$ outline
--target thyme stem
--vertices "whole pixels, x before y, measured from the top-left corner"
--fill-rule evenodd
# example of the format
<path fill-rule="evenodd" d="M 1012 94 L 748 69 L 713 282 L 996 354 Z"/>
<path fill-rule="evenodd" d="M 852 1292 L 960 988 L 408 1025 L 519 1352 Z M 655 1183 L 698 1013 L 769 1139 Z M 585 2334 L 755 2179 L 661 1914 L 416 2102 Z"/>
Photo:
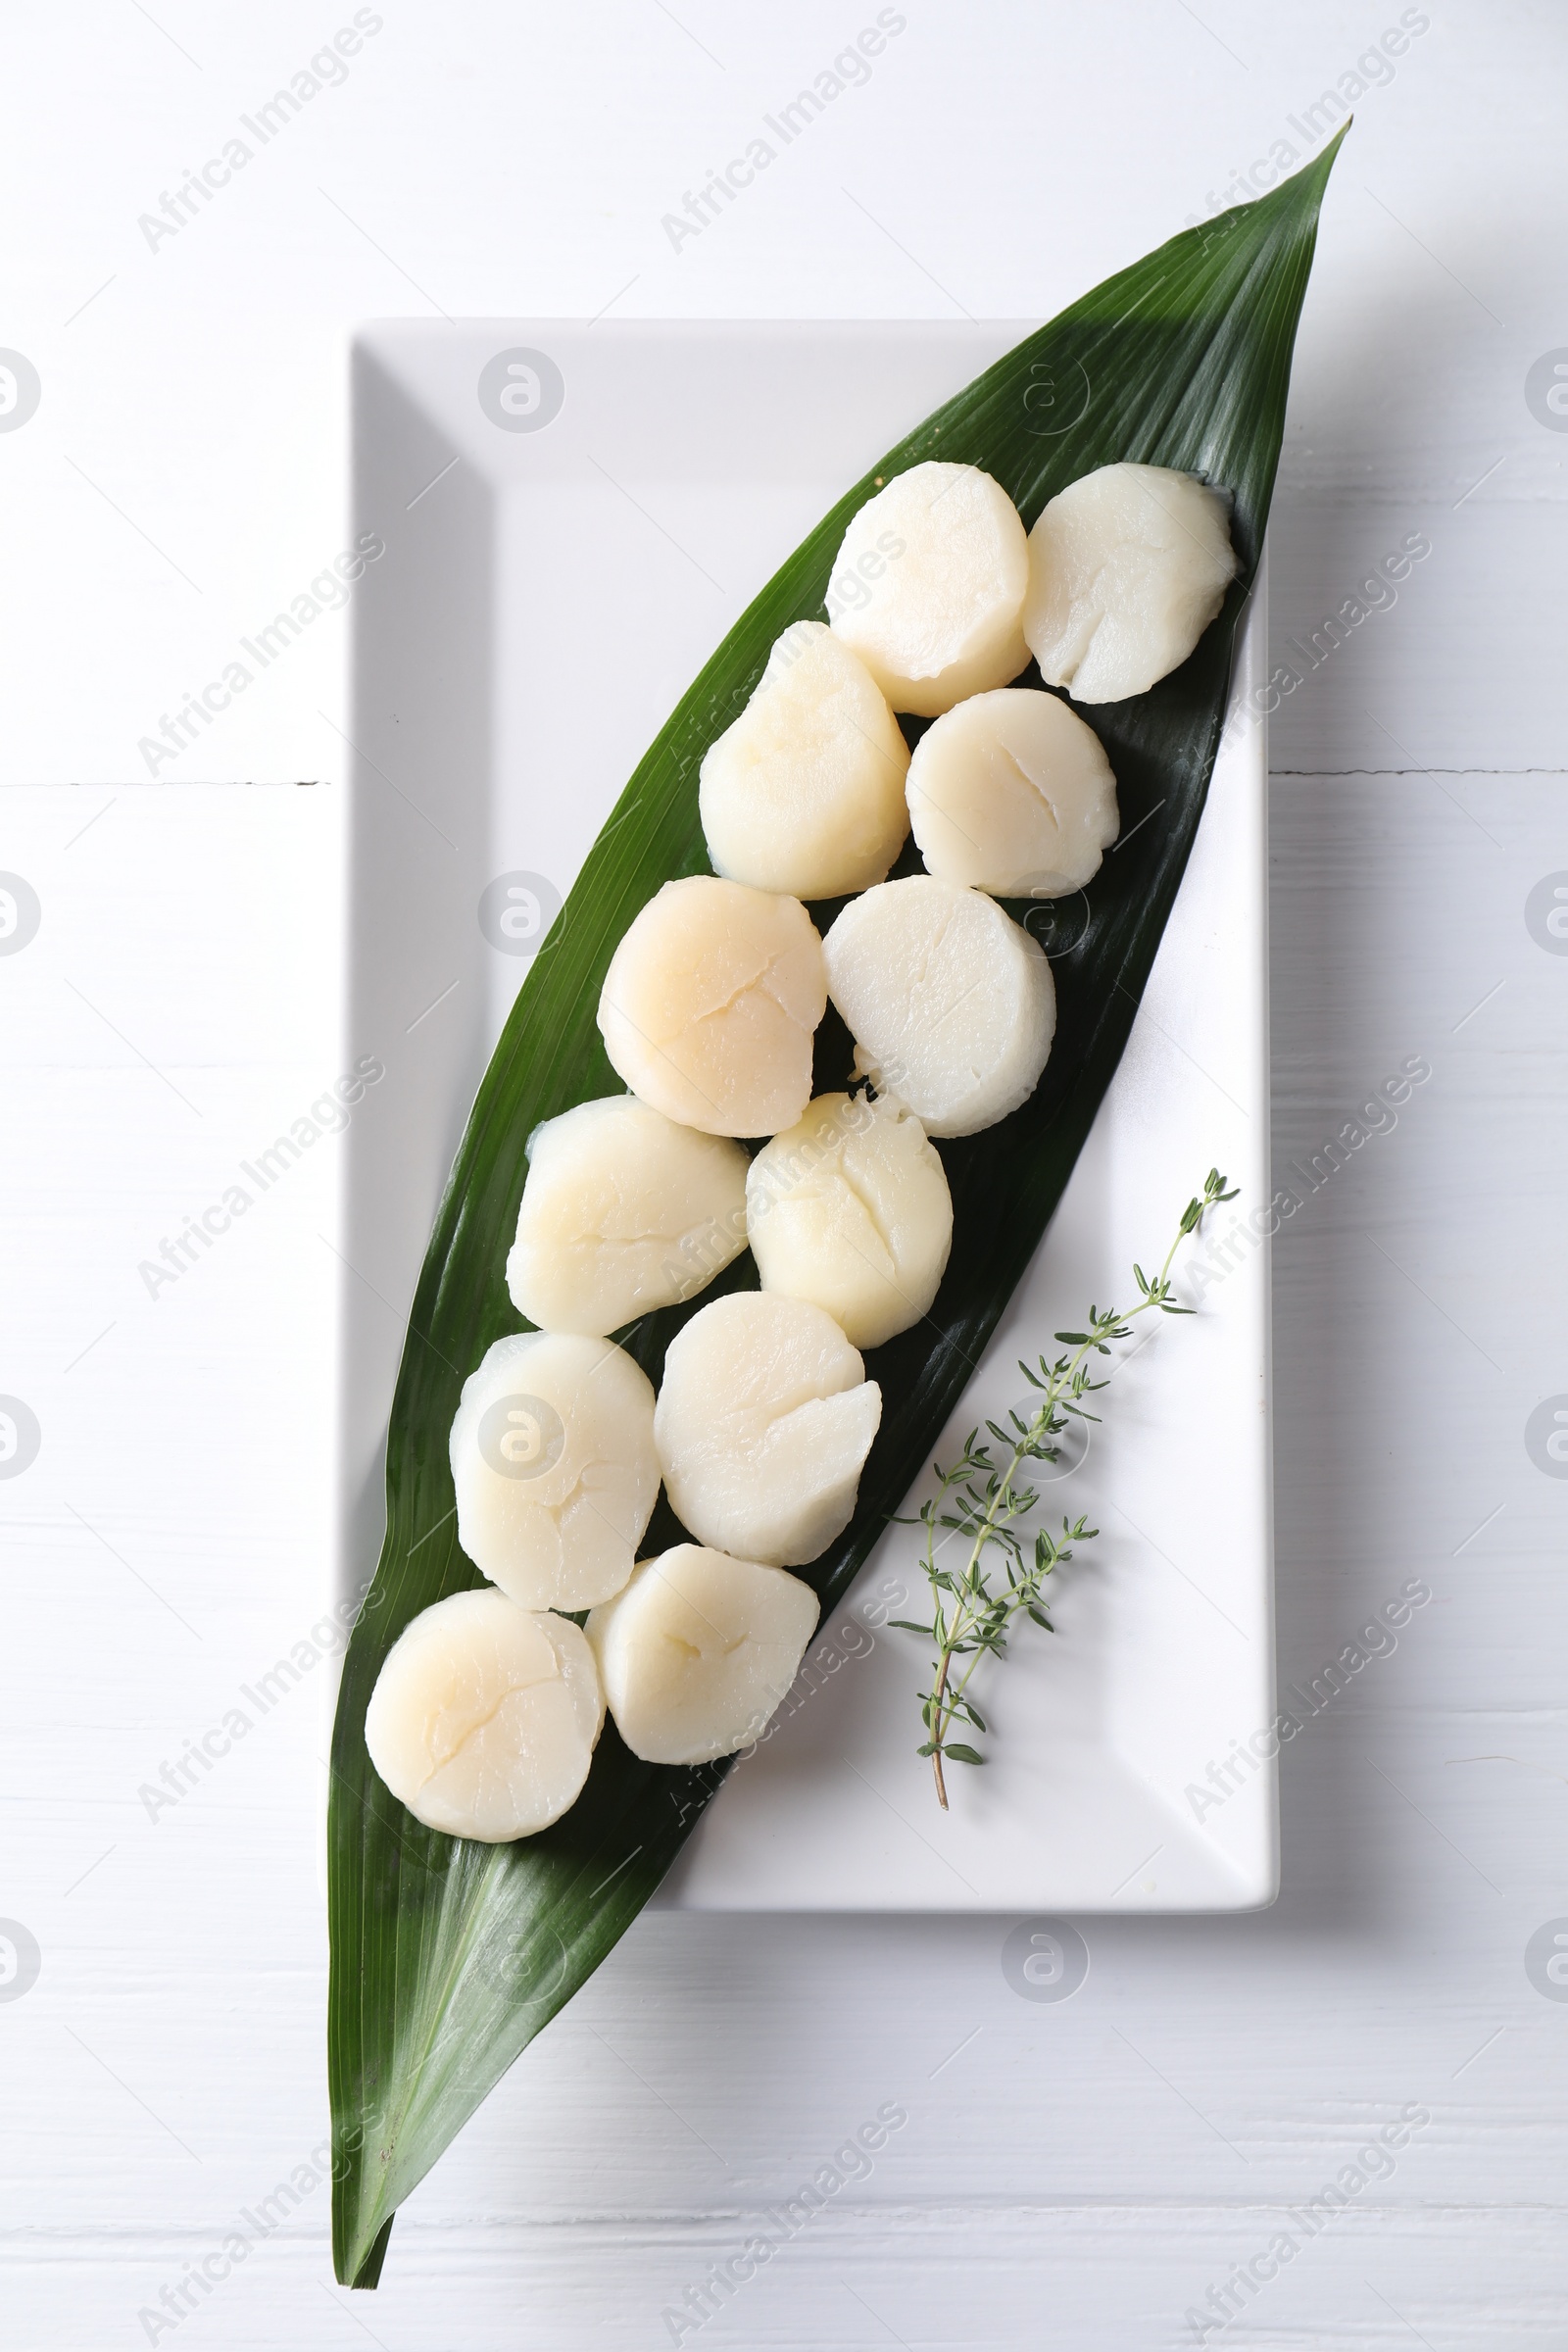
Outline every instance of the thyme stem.
<path fill-rule="evenodd" d="M 949 1760 L 979 1765 L 984 1759 L 970 1743 L 954 1738 L 956 1726 L 988 1729 L 968 1691 L 982 1658 L 1004 1655 L 1010 1624 L 1020 1614 L 1053 1631 L 1043 1598 L 1046 1579 L 1099 1530 L 1063 1518 L 1060 1538 L 1041 1528 L 1027 1553 L 1017 1527 L 1036 1507 L 1040 1495 L 1020 1475 L 1028 1462 L 1059 1460 L 1059 1441 L 1073 1419 L 1095 1421 L 1082 1399 L 1109 1384 L 1090 1377 L 1093 1359 L 1130 1336 L 1135 1321 L 1146 1313 L 1188 1314 L 1171 1297 L 1171 1270 L 1182 1243 L 1198 1232 L 1208 1208 L 1236 1197 L 1217 1170 L 1210 1170 L 1200 1194 L 1189 1201 L 1157 1274 L 1151 1280 L 1134 1264 L 1139 1298 L 1132 1307 L 1102 1311 L 1091 1306 L 1086 1330 L 1054 1335 L 1068 1352 L 1020 1369 L 1041 1399 L 1026 1421 L 1013 1409 L 1008 1430 L 987 1421 L 990 1440 L 1009 1452 L 1000 1474 L 978 1429 L 970 1432 L 958 1461 L 947 1471 L 935 1464 L 940 1489 L 916 1516 L 925 1533 L 922 1565 L 932 1592 L 931 1625 L 892 1621 L 930 1640 L 934 1647 L 931 1687 L 920 1694 L 926 1736 L 917 1752 L 930 1756 L 938 1802 L 949 1810 L 945 1764 Z M 967 1557 L 956 1573 L 941 1567 L 938 1556 L 955 1534 L 968 1537 Z M 995 1586 L 987 1552 L 996 1552 L 1005 1583 Z"/>

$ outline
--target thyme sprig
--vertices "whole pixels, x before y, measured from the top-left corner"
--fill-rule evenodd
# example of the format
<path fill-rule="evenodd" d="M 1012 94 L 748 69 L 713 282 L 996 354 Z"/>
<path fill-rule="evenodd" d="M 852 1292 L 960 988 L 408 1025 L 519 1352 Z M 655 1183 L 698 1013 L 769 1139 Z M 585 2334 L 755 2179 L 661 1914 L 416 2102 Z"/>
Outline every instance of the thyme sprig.
<path fill-rule="evenodd" d="M 935 1463 L 939 1490 L 906 1524 L 924 1527 L 923 1567 L 932 1592 L 932 1622 L 890 1621 L 928 1639 L 934 1646 L 931 1687 L 919 1694 L 926 1736 L 916 1753 L 931 1757 L 938 1802 L 948 1809 L 944 1762 L 979 1765 L 985 1760 L 972 1744 L 952 1735 L 961 1725 L 986 1737 L 989 1728 L 969 1692 L 972 1678 L 983 1657 L 1004 1655 L 1013 1621 L 1021 1615 L 1054 1632 L 1043 1598 L 1046 1580 L 1074 1556 L 1073 1546 L 1099 1535 L 1084 1517 L 1063 1520 L 1060 1537 L 1039 1528 L 1028 1545 L 1019 1526 L 1041 1499 L 1021 1474 L 1031 1462 L 1056 1463 L 1072 1421 L 1097 1422 L 1083 1400 L 1109 1384 L 1091 1376 L 1096 1357 L 1108 1357 L 1144 1313 L 1192 1313 L 1172 1298 L 1171 1269 L 1182 1243 L 1198 1232 L 1208 1209 L 1237 1197 L 1217 1170 L 1210 1170 L 1200 1196 L 1189 1200 L 1159 1271 L 1152 1280 L 1134 1263 L 1139 1301 L 1128 1309 L 1090 1310 L 1086 1330 L 1054 1333 L 1065 1353 L 1019 1369 L 1040 1397 L 1031 1414 L 1010 1410 L 1007 1429 L 987 1420 L 988 1444 L 972 1429 L 958 1460 L 946 1469 Z M 941 1557 L 956 1537 L 966 1549 L 960 1568 L 943 1566 Z M 1007 1450 L 1004 1469 L 997 1469 L 991 1444 Z"/>

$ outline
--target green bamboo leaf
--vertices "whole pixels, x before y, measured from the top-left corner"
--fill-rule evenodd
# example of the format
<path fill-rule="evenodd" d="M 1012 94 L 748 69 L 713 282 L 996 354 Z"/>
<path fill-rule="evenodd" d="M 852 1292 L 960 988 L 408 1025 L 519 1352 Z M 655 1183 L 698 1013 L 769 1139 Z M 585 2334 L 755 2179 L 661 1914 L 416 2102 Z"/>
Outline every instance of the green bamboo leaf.
<path fill-rule="evenodd" d="M 617 1089 L 593 1018 L 609 956 L 633 917 L 666 879 L 708 869 L 696 806 L 699 760 L 758 683 L 773 640 L 794 619 L 818 616 L 847 520 L 883 479 L 930 457 L 976 464 L 1004 484 L 1028 525 L 1054 492 L 1101 464 L 1130 459 L 1194 470 L 1232 491 L 1240 577 L 1190 662 L 1146 696 L 1088 711 L 1117 773 L 1123 846 L 1090 886 L 1090 925 L 1076 948 L 1055 962 L 1059 1019 L 1051 1064 L 1029 1103 L 986 1134 L 941 1146 L 956 1206 L 953 1255 L 933 1314 L 869 1358 L 885 1407 L 851 1528 L 809 1573 L 830 1609 L 906 1496 L 1049 1221 L 1118 1061 L 1192 846 L 1222 723 L 1235 629 L 1254 577 L 1280 448 L 1293 345 L 1335 145 L 1264 199 L 1180 236 L 1089 294 L 997 364 L 878 462 L 778 571 L 714 655 L 638 767 L 527 976 L 479 1091 L 439 1212 L 416 1296 L 392 1410 L 386 1472 L 388 1527 L 379 1565 L 346 1655 L 333 1742 L 329 1826 L 330 1982 L 328 2050 L 334 2132 L 334 2252 L 338 2278 L 366 2286 L 377 2280 L 394 2212 L 530 2039 L 594 1971 L 656 1888 L 724 1775 L 643 1765 L 607 1726 L 583 1797 L 553 1831 L 509 1846 L 457 1841 L 421 1828 L 382 1788 L 363 1741 L 366 1706 L 385 1654 L 414 1614 L 480 1579 L 456 1546 L 447 1440 L 462 1381 L 495 1338 L 519 1326 L 503 1282 L 533 1126 L 585 1099 Z M 635 1325 L 626 1342 L 656 1381 L 682 1308 Z M 818 1084 L 844 1084 L 846 1043 L 830 1017 L 819 1039 Z M 662 1504 L 647 1547 L 679 1540 Z M 744 1258 L 718 1287 L 756 1281 Z"/>

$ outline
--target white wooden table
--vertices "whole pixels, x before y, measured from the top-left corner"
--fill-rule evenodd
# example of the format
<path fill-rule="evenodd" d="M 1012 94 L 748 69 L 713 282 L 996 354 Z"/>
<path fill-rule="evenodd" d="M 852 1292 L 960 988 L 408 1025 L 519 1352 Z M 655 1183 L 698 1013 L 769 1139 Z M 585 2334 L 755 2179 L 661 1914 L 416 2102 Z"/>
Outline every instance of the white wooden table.
<path fill-rule="evenodd" d="M 386 8 L 315 95 L 243 130 L 355 14 L 104 6 L 14 25 L 4 147 L 18 248 L 1 340 L 39 371 L 39 409 L 0 443 L 7 510 L 0 866 L 37 893 L 37 935 L 0 961 L 7 1121 L 0 1390 L 36 1416 L 37 1457 L 1 1483 L 3 1797 L 0 2019 L 5 2344 L 23 2352 L 107 2352 L 123 2343 L 494 2352 L 505 2346 L 985 2347 L 1554 2347 L 1566 2339 L 1564 1997 L 1551 1937 L 1568 1911 L 1563 1473 L 1547 1445 L 1568 1402 L 1562 1235 L 1566 955 L 1548 920 L 1568 858 L 1563 804 L 1564 425 L 1544 398 L 1568 331 L 1561 264 L 1563 36 L 1552 12 L 1515 0 L 1410 11 L 1240 1 L 908 10 L 876 59 L 720 218 L 675 243 L 661 221 L 876 18 L 810 6 L 773 24 L 700 0 L 568 12 Z M 1273 725 L 1275 1159 L 1308 1176 L 1274 1251 L 1280 1675 L 1305 1690 L 1407 1583 L 1432 1594 L 1284 1753 L 1284 1895 L 1248 1919 L 1083 1921 L 1089 1976 L 1064 2003 L 1021 1998 L 1002 1968 L 1007 1921 L 650 1916 L 523 2062 L 399 2221 L 381 2293 L 351 2299 L 328 2283 L 322 1908 L 313 1832 L 330 1668 L 310 1658 L 327 1569 L 334 1149 L 328 1135 L 225 1228 L 223 1195 L 335 1077 L 342 614 L 330 611 L 169 759 L 139 751 L 342 546 L 341 331 L 375 313 L 1042 317 L 1323 126 L 1342 74 L 1370 82 L 1329 196 L 1271 536 L 1273 659 L 1303 673 Z M 688 2294 L 881 2109 L 905 2115 L 875 2155 L 700 2329 Z M 1310 1165 L 1386 1076 L 1420 1058 L 1433 1074 L 1315 1190 Z M 254 152 L 205 198 L 176 192 L 237 136 Z M 1430 545 L 1388 598 L 1360 583 L 1415 536 Z"/>

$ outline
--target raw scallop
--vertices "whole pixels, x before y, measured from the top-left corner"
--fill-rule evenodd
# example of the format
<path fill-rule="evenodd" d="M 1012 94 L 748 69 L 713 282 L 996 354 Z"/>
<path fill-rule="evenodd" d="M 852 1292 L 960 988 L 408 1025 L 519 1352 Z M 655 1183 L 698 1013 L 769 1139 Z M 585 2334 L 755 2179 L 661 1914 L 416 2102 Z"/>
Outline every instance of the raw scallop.
<path fill-rule="evenodd" d="M 738 1556 L 781 1567 L 814 1560 L 853 1516 L 859 1475 L 881 1418 L 881 1390 L 865 1380 L 862 1358 L 831 1317 L 816 1305 L 768 1293 L 744 1292 L 726 1296 L 698 1310 L 669 1346 L 655 1419 L 655 1439 L 671 1507 L 698 1542 Z"/>
<path fill-rule="evenodd" d="M 809 1098 L 813 1033 L 826 1006 L 821 942 L 802 903 L 717 877 L 690 876 L 666 883 L 636 916 L 614 953 L 603 985 L 598 1019 L 611 1062 L 629 1089 L 672 1120 L 711 1135 L 737 1137 L 772 1134 L 800 1117 Z"/>
<path fill-rule="evenodd" d="M 904 787 L 909 751 L 883 695 L 860 659 L 825 625 L 804 620 L 787 629 L 774 646 L 766 671 L 742 713 L 703 758 L 699 808 L 714 871 L 760 889 L 810 901 L 845 896 L 884 879 L 909 828 Z"/>
<path fill-rule="evenodd" d="M 819 1601 L 808 1586 L 779 1568 L 734 1557 L 693 1544 L 682 1544 L 640 1564 L 626 1591 L 591 1614 L 587 1626 L 615 1726 L 632 1754 L 658 1764 L 698 1764 L 735 1751 L 759 1738 L 792 1683 L 818 1618 Z"/>
<path fill-rule="evenodd" d="M 1114 775 L 1096 734 L 1059 698 L 1037 690 L 1010 688 L 969 698 L 933 723 L 920 740 L 908 772 L 907 793 L 915 840 L 928 871 L 943 880 L 1006 898 L 1053 898 L 1078 891 L 1094 876 L 1119 828 Z"/>
<path fill-rule="evenodd" d="M 521 1609 L 504 1593 L 489 1587 L 451 1594 L 415 1617 L 387 1654 L 366 1712 L 366 1740 L 373 1767 L 391 1792 L 426 1825 L 447 1835 L 494 1843 L 533 1835 L 559 1818 L 575 1800 L 586 1779 L 605 1714 L 596 1657 L 582 1632 L 566 1618 Z"/>
<path fill-rule="evenodd" d="M 587 1102 L 540 1125 L 528 1141 L 529 1170 L 506 1273 L 510 1294 L 519 1312 L 542 1330 L 602 1336 L 645 1314 L 695 1295 L 745 1248 L 747 1156 L 737 1144 L 676 1124 L 629 1094 Z"/>
<path fill-rule="evenodd" d="M 659 1469 L 653 1442 L 654 1392 L 638 1363 L 607 1339 L 534 1332 L 497 1340 L 464 1386 L 449 1444 L 456 1492 L 459 1544 L 471 1561 L 522 1608 L 578 1610 L 608 1598 L 626 1584 L 659 1489 Z"/>
<path fill-rule="evenodd" d="M 1038 943 L 988 897 L 929 876 L 914 876 L 882 884 L 848 904 L 832 925 L 824 944 L 832 1000 L 856 1039 L 858 1068 L 909 1105 L 930 1135 L 964 1136 L 991 1126 L 1028 1099 L 1045 1065 L 1054 1029 L 1055 1004 L 1052 970 Z"/>
<path fill-rule="evenodd" d="M 1219 612 L 1239 564 L 1229 537 L 1230 501 L 1189 473 L 1125 462 L 1100 468 L 1069 485 L 1046 506 L 1029 536 L 1029 584 L 1023 611 L 1023 632 L 1048 684 L 1065 688 L 1082 704 L 1111 703 L 1141 694 L 1183 663 Z"/>
<path fill-rule="evenodd" d="M 874 1348 L 919 1321 L 933 1302 L 949 1255 L 953 1227 L 952 1199 L 942 1162 L 913 1112 L 894 1098 L 832 1094 L 815 1100 L 799 1125 L 772 1140 L 752 1162 L 747 1187 L 750 1239 L 764 1291 L 808 1300 L 831 1314 L 855 1348 Z"/>
<path fill-rule="evenodd" d="M 860 658 L 895 710 L 934 716 L 967 696 L 1006 684 L 1027 665 L 1029 655 L 1020 620 L 1030 571 L 1027 538 L 1015 508 L 1001 484 L 974 466 L 927 461 L 897 476 L 853 516 L 839 553 L 829 588 L 833 631 Z"/>

